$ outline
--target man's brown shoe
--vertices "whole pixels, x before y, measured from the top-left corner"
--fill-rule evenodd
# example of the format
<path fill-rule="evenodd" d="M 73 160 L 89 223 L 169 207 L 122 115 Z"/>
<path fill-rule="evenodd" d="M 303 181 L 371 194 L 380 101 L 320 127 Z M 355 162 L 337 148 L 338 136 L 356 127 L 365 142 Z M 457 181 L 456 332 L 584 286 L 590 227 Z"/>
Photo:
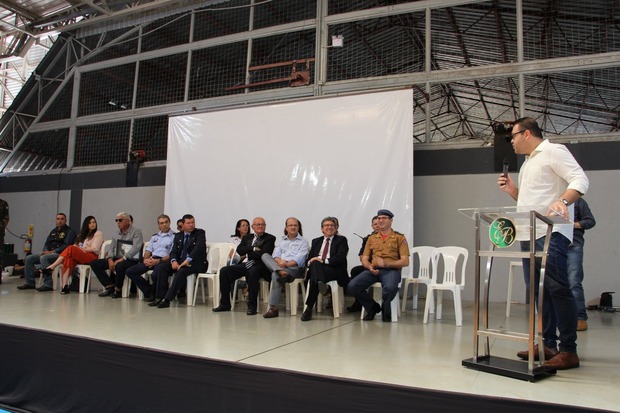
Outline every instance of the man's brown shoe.
<path fill-rule="evenodd" d="M 545 360 L 549 360 L 555 356 L 559 352 L 555 349 L 544 346 L 544 352 Z M 527 350 L 523 351 L 521 351 L 517 353 L 517 357 L 518 357 L 527 361 L 529 354 Z M 538 361 L 539 359 L 539 349 L 538 345 L 535 345 L 534 350 L 535 355 L 534 360 Z"/>
<path fill-rule="evenodd" d="M 577 331 L 585 331 L 588 329 L 588 325 L 586 320 L 578 320 L 577 327 Z"/>
<path fill-rule="evenodd" d="M 555 356 L 545 363 L 546 367 L 557 370 L 565 370 L 579 367 L 580 365 L 579 357 L 576 353 L 566 352 L 559 352 Z"/>
<path fill-rule="evenodd" d="M 262 316 L 265 318 L 274 318 L 279 316 L 278 308 L 272 307 Z"/>

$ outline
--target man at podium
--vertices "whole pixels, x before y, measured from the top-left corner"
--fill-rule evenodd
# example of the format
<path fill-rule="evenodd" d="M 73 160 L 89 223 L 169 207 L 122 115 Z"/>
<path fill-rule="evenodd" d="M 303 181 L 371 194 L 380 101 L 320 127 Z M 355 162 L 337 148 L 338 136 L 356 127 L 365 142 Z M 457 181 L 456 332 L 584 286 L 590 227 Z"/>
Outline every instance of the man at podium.
<path fill-rule="evenodd" d="M 518 185 L 507 175 L 501 174 L 498 180 L 499 188 L 517 201 L 517 206 L 545 206 L 548 214 L 562 215 L 566 219 L 573 219 L 573 203 L 588 191 L 589 181 L 583 170 L 564 145 L 554 144 L 543 138 L 541 129 L 533 118 L 525 117 L 515 121 L 511 133 L 511 143 L 516 154 L 526 156 L 525 161 L 519 170 Z M 567 271 L 567 255 L 568 247 L 572 240 L 572 226 L 566 225 L 554 226 L 551 237 L 545 271 L 544 294 L 544 302 L 542 311 L 543 321 L 544 354 L 549 368 L 561 370 L 579 367 L 579 358 L 576 351 L 577 323 L 575 304 L 569 285 Z M 517 234 L 517 239 L 521 241 L 521 251 L 530 251 L 529 234 Z M 536 250 L 542 250 L 545 240 L 545 231 L 537 231 Z M 530 281 L 530 258 L 522 260 L 526 284 Z M 541 259 L 537 258 L 535 264 L 538 279 L 541 267 Z M 524 359 L 528 359 L 528 351 L 520 351 L 517 356 Z M 534 359 L 538 359 L 539 350 L 536 346 Z M 537 297 L 538 280 L 534 286 Z"/>

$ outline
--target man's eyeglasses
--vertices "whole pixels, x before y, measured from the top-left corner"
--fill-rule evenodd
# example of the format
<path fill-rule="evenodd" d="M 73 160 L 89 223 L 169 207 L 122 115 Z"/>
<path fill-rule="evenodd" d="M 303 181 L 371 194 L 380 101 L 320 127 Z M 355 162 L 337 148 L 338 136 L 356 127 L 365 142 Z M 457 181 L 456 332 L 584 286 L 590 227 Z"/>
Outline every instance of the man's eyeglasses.
<path fill-rule="evenodd" d="M 523 130 L 518 132 L 512 133 L 511 132 L 511 137 L 513 138 L 518 135 L 523 133 L 527 130 Z"/>
<path fill-rule="evenodd" d="M 119 219 L 115 219 L 115 222 L 121 222 L 125 220 L 126 219 L 123 218 Z"/>

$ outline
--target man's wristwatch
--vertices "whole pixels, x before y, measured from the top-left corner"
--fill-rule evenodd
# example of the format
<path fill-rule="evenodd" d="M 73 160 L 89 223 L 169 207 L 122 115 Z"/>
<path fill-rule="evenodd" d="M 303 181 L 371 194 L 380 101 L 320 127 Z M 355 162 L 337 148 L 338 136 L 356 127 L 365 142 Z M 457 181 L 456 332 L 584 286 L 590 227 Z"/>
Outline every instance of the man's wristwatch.
<path fill-rule="evenodd" d="M 568 200 L 564 199 L 565 198 L 560 198 L 559 201 L 563 203 L 565 206 L 569 206 L 569 204 Z"/>

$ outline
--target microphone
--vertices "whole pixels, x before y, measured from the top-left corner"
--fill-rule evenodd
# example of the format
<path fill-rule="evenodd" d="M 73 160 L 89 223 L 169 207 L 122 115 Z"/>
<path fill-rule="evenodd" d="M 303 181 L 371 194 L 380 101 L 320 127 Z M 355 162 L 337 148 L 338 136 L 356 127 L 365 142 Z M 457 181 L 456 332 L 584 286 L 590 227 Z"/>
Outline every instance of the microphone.
<path fill-rule="evenodd" d="M 504 178 L 508 178 L 508 174 L 510 163 L 510 162 L 508 158 L 504 158 L 503 161 L 503 170 L 502 175 Z M 504 185 L 501 186 L 505 186 L 505 183 Z"/>
<path fill-rule="evenodd" d="M 507 178 L 510 164 L 510 162 L 508 158 L 504 158 L 503 163 L 503 177 Z"/>

